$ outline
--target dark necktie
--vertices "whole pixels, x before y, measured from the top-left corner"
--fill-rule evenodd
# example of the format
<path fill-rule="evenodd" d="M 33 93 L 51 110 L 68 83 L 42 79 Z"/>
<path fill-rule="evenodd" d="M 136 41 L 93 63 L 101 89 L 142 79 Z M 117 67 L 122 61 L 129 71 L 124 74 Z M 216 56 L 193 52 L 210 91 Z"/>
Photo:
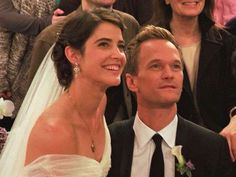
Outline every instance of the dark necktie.
<path fill-rule="evenodd" d="M 154 140 L 156 147 L 156 148 L 153 155 L 151 163 L 150 173 L 149 177 L 164 177 L 164 162 L 163 157 L 162 150 L 161 146 L 162 138 L 159 134 L 155 134 L 152 138 Z"/>

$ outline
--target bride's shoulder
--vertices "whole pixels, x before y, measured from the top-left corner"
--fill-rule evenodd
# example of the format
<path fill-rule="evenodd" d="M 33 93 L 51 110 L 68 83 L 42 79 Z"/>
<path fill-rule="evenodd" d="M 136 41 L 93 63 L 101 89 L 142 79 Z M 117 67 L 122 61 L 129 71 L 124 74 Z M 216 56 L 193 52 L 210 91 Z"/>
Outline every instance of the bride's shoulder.
<path fill-rule="evenodd" d="M 39 117 L 36 123 L 35 128 L 43 129 L 45 131 L 55 131 L 60 128 L 65 126 L 67 121 L 68 121 L 68 112 L 65 108 L 62 101 L 60 101 L 60 99 L 54 103 L 50 106 L 44 110 L 44 111 Z"/>
<path fill-rule="evenodd" d="M 45 111 L 45 112 L 41 114 L 36 123 L 32 129 L 30 133 L 29 139 L 28 139 L 26 164 L 31 162 L 39 157 L 43 155 L 50 154 L 62 154 L 70 150 L 71 135 L 72 131 L 71 129 L 66 122 L 64 116 L 63 118 L 60 114 L 54 113 L 49 110 L 49 112 Z"/>
<path fill-rule="evenodd" d="M 48 134 L 49 135 L 51 134 L 55 136 L 55 132 L 56 133 L 62 132 L 62 130 L 67 128 L 66 126 L 68 121 L 65 113 L 58 108 L 54 108 L 46 110 L 41 114 L 32 130 L 33 131 L 40 132 L 38 133 L 44 132 L 44 134 Z"/>

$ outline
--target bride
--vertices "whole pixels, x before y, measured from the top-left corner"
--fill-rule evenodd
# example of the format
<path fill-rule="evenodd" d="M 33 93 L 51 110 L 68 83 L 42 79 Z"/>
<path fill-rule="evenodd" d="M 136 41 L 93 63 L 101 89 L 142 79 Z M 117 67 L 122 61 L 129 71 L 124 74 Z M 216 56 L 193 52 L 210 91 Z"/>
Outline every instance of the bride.
<path fill-rule="evenodd" d="M 10 134 L 0 160 L 0 177 L 11 177 L 22 176 L 27 177 L 46 176 L 79 177 L 91 176 L 98 177 L 105 177 L 109 170 L 111 164 L 110 159 L 111 150 L 110 143 L 110 136 L 103 116 L 106 102 L 105 90 L 109 87 L 119 85 L 120 81 L 120 77 L 126 61 L 124 50 L 124 43 L 122 35 L 123 25 L 118 15 L 108 10 L 102 9 L 97 9 L 90 12 L 83 12 L 66 23 L 52 50 L 48 55 L 52 52 L 52 58 L 56 71 L 53 70 L 51 60 L 46 59 L 39 69 L 37 74 L 24 101 Z M 56 79 L 55 72 L 59 82 L 62 87 L 59 86 Z"/>

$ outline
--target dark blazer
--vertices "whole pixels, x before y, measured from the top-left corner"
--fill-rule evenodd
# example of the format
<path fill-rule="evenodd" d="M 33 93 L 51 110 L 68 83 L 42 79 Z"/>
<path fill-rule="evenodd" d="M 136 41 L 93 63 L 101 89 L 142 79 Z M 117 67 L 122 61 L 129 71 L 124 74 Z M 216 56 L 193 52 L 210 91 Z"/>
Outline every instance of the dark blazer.
<path fill-rule="evenodd" d="M 236 16 L 232 17 L 225 25 L 225 29 L 235 36 L 236 36 Z"/>
<path fill-rule="evenodd" d="M 206 127 L 216 132 L 220 132 L 229 122 L 229 113 L 230 109 L 236 105 L 236 79 L 233 77 L 232 70 L 231 60 L 232 54 L 236 49 L 236 41 L 234 37 L 224 30 L 216 27 L 212 21 L 205 19 L 204 24 L 201 25 L 202 38 L 201 39 L 201 47 L 199 61 L 199 66 L 196 87 L 196 97 L 197 101 L 196 110 L 191 113 L 187 107 L 189 107 L 189 99 L 184 98 L 182 97 L 178 103 L 178 108 L 179 114 L 184 117 L 196 120 L 194 117 L 201 117 L 200 123 L 195 121 L 198 124 L 202 124 Z M 184 76 L 185 82 L 184 81 L 185 94 L 191 95 L 190 87 L 187 85 L 189 81 L 187 83 L 188 78 L 186 72 Z M 194 114 L 197 112 L 199 114 Z"/>
<path fill-rule="evenodd" d="M 231 161 L 226 140 L 219 135 L 207 129 L 203 128 L 184 119 L 179 117 L 177 126 L 176 145 L 183 145 L 182 153 L 186 160 L 190 160 L 194 165 L 196 169 L 192 171 L 192 177 L 235 177 L 235 174 L 232 174 L 231 169 L 233 168 L 233 164 Z M 131 172 L 132 158 L 134 142 L 134 133 L 133 128 L 134 118 L 131 119 L 114 123 L 109 126 L 111 136 L 112 150 L 112 165 L 108 177 L 130 177 Z M 179 172 L 175 171 L 176 177 L 182 177 Z"/>

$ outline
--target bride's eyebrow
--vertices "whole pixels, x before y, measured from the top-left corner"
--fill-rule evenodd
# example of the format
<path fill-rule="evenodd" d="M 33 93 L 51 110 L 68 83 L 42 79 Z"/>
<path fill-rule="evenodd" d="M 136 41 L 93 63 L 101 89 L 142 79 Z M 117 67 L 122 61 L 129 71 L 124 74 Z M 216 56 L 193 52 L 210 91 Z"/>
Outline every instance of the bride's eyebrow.
<path fill-rule="evenodd" d="M 112 39 L 108 38 L 99 38 L 101 39 L 97 39 L 94 43 L 96 44 L 100 42 L 109 42 L 109 43 L 113 41 Z M 123 40 L 119 40 L 118 43 L 120 44 L 124 44 L 125 46 L 125 41 Z"/>
<path fill-rule="evenodd" d="M 109 38 L 100 38 L 96 40 L 95 43 L 100 43 L 98 42 L 104 41 L 111 42 L 113 40 Z"/>

